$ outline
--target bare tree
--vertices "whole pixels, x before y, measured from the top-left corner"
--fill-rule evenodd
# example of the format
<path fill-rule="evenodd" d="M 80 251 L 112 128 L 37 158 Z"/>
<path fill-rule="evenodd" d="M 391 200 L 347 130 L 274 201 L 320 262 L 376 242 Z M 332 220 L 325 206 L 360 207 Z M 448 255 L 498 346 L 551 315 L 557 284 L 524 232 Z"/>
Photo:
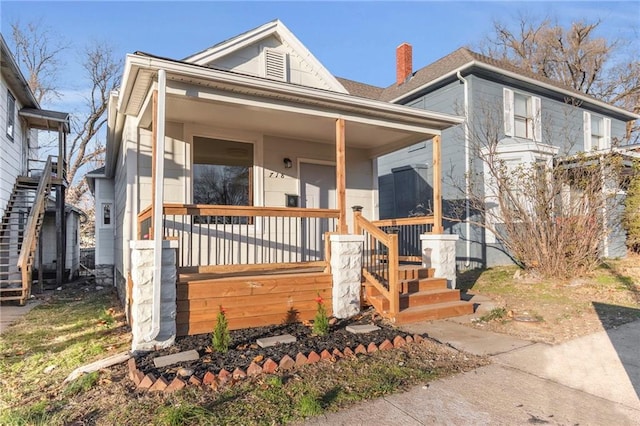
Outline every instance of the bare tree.
<path fill-rule="evenodd" d="M 85 100 L 86 112 L 82 119 L 78 118 L 73 120 L 72 130 L 73 134 L 67 152 L 67 176 L 70 186 L 67 195 L 67 201 L 73 204 L 77 203 L 86 192 L 88 188 L 84 179 L 76 179 L 77 173 L 83 166 L 102 162 L 105 151 L 105 146 L 96 140 L 96 136 L 104 126 L 107 120 L 106 113 L 110 92 L 118 87 L 120 83 L 119 72 L 122 64 L 114 59 L 112 48 L 105 44 L 96 43 L 85 50 L 83 66 L 87 74 L 91 89 Z"/>
<path fill-rule="evenodd" d="M 29 86 L 39 104 L 60 96 L 55 83 L 59 73 L 59 55 L 71 47 L 63 39 L 53 33 L 47 28 L 42 26 L 42 22 L 31 22 L 23 27 L 18 22 L 11 25 L 16 57 L 19 63 L 23 65 L 26 71 Z"/>
<path fill-rule="evenodd" d="M 103 43 L 94 43 L 83 51 L 83 66 L 87 83 L 87 94 L 83 112 L 72 115 L 71 135 L 67 153 L 67 177 L 70 184 L 65 201 L 76 205 L 87 191 L 86 181 L 77 177 L 84 165 L 101 163 L 104 153 L 104 145 L 96 139 L 107 120 L 105 114 L 108 105 L 109 93 L 119 86 L 119 72 L 122 64 L 115 59 L 111 47 Z M 35 21 L 23 27 L 18 22 L 12 25 L 13 39 L 17 53 L 16 57 L 28 76 L 28 82 L 38 101 L 46 102 L 61 96 L 60 89 L 56 83 L 61 67 L 61 54 L 71 47 L 52 34 L 50 29 Z"/>
<path fill-rule="evenodd" d="M 622 40 L 609 40 L 595 35 L 602 21 L 590 22 L 575 22 L 566 28 L 548 18 L 540 20 L 522 14 L 514 24 L 494 22 L 493 33 L 482 42 L 481 51 L 486 55 L 512 64 L 530 72 L 559 82 L 578 91 L 634 112 L 640 113 L 640 62 L 637 58 L 637 51 L 623 55 L 621 49 L 626 43 Z M 629 132 L 638 133 L 638 125 L 629 125 Z"/>

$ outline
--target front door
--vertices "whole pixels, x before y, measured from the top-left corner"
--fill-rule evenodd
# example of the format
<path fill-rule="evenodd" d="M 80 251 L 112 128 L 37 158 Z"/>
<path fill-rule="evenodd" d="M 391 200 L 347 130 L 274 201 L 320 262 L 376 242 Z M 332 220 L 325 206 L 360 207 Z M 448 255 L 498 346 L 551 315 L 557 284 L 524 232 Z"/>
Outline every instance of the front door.
<path fill-rule="evenodd" d="M 300 163 L 300 200 L 302 208 L 313 208 L 336 209 L 336 175 L 335 166 L 309 163 Z M 323 260 L 324 247 L 323 238 L 325 232 L 333 230 L 333 220 L 314 218 L 302 219 L 301 234 L 301 252 L 303 261 Z"/>

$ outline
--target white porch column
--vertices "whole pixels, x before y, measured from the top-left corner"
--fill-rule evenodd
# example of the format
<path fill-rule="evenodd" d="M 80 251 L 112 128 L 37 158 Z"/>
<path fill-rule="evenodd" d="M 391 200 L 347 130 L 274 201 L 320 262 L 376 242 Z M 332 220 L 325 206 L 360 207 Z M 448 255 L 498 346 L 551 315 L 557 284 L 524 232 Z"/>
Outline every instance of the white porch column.
<path fill-rule="evenodd" d="M 362 265 L 362 256 L 364 241 L 364 235 L 330 235 L 331 251 L 331 270 L 333 277 L 333 287 L 332 291 L 333 305 L 333 315 L 337 318 L 348 318 L 360 312 L 360 300 Z"/>
<path fill-rule="evenodd" d="M 132 346 L 132 351 L 141 350 L 151 350 L 170 346 L 174 343 L 176 335 L 176 282 L 177 278 L 176 251 L 179 243 L 175 240 L 166 240 L 162 242 L 161 259 L 161 276 L 160 297 L 156 300 L 154 296 L 154 279 L 156 267 L 155 260 L 155 245 L 153 240 L 138 240 L 130 242 L 131 254 L 131 277 L 133 282 L 131 308 Z M 153 320 L 154 311 L 159 312 L 159 329 L 157 335 L 149 341 L 148 336 L 154 327 Z"/>
<path fill-rule="evenodd" d="M 434 268 L 434 277 L 447 278 L 448 287 L 452 289 L 456 289 L 456 243 L 459 238 L 457 234 L 423 234 L 420 236 L 421 242 L 423 267 Z"/>

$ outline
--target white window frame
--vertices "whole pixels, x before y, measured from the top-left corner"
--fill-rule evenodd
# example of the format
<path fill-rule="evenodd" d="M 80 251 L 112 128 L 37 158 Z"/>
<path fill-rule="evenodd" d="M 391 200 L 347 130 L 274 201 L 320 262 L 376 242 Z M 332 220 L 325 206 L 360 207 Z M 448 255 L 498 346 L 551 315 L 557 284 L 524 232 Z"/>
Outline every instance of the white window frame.
<path fill-rule="evenodd" d="M 99 212 L 98 214 L 99 218 L 98 229 L 109 229 L 114 227 L 114 222 L 115 218 L 114 213 L 115 213 L 114 208 L 114 204 L 113 200 L 101 200 L 99 203 Z M 104 207 L 108 205 L 109 206 L 110 216 L 110 223 L 105 225 L 104 221 L 105 217 L 104 216 Z"/>
<path fill-rule="evenodd" d="M 584 111 L 583 116 L 584 144 L 583 148 L 586 153 L 595 150 L 603 150 L 611 148 L 611 119 L 602 116 L 594 115 L 588 112 Z M 594 120 L 602 120 L 602 134 L 595 145 L 594 144 L 592 129 L 592 124 Z"/>
<path fill-rule="evenodd" d="M 6 133 L 7 137 L 13 142 L 15 135 L 16 112 L 15 114 L 16 108 L 16 99 L 8 89 L 7 91 L 7 102 Z"/>
<path fill-rule="evenodd" d="M 542 138 L 541 123 L 541 98 L 522 92 L 516 92 L 507 88 L 503 88 L 503 102 L 504 124 L 504 130 L 505 136 L 541 142 Z M 516 120 L 515 111 L 515 100 L 516 96 L 522 96 L 526 98 L 528 115 L 525 117 L 526 123 L 526 135 L 516 135 L 516 131 L 515 124 Z"/>

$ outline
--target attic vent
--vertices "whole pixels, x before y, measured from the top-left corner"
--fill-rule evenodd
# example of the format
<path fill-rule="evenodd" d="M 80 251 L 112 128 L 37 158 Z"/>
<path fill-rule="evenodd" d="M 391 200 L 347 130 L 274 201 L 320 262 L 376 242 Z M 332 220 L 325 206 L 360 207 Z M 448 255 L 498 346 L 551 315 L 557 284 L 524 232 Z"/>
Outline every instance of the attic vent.
<path fill-rule="evenodd" d="M 278 51 L 273 49 L 265 48 L 264 52 L 265 66 L 265 77 L 281 81 L 287 81 L 286 56 L 285 52 Z"/>

